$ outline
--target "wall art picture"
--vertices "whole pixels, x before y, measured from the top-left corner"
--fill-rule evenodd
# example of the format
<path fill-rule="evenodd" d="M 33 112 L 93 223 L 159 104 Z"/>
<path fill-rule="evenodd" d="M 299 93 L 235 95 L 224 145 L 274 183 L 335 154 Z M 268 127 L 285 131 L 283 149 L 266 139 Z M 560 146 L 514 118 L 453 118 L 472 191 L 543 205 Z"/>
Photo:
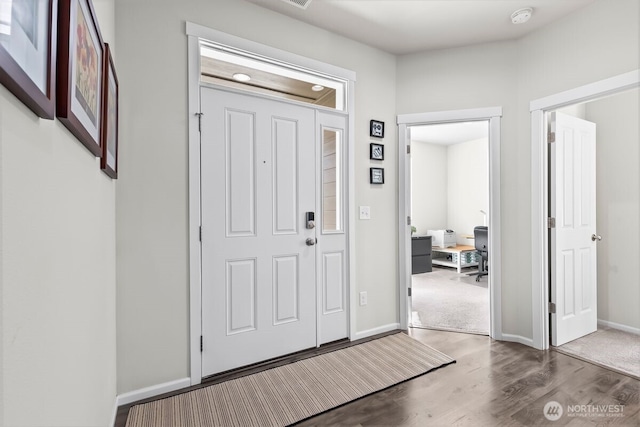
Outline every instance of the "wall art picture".
<path fill-rule="evenodd" d="M 382 168 L 370 168 L 370 184 L 384 184 L 384 169 Z"/>
<path fill-rule="evenodd" d="M 373 160 L 384 160 L 384 146 L 381 144 L 371 143 L 370 146 L 370 159 Z"/>
<path fill-rule="evenodd" d="M 103 115 L 102 95 L 104 84 L 104 47 L 93 5 L 90 0 L 60 0 L 59 19 L 58 56 L 57 115 L 63 124 L 96 156 L 102 156 L 102 139 L 101 130 Z"/>
<path fill-rule="evenodd" d="M 24 104 L 41 118 L 53 119 L 55 115 L 56 43 L 57 13 L 57 0 L 0 0 L 0 82 Z"/>
<path fill-rule="evenodd" d="M 375 120 L 371 120 L 370 123 L 370 136 L 372 137 L 383 138 L 384 136 L 384 122 L 379 121 Z"/>
<path fill-rule="evenodd" d="M 118 146 L 118 107 L 119 103 L 118 94 L 118 82 L 114 64 L 109 45 L 105 42 L 105 57 L 103 75 L 104 75 L 103 96 L 103 103 L 102 107 L 103 111 L 102 144 L 101 168 L 106 174 L 112 178 L 117 178 Z"/>

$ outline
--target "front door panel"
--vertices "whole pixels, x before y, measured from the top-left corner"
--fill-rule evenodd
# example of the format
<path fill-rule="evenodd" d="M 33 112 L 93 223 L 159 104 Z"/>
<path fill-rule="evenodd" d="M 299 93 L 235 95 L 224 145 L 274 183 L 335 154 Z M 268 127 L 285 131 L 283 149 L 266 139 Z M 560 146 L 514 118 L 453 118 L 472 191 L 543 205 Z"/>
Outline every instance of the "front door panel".
<path fill-rule="evenodd" d="M 202 268 L 203 376 L 209 375 L 316 346 L 316 246 L 307 244 L 307 238 L 315 244 L 316 230 L 306 228 L 305 213 L 315 211 L 316 202 L 315 111 L 309 108 L 208 88 L 201 88 L 202 128 L 201 132 Z"/>

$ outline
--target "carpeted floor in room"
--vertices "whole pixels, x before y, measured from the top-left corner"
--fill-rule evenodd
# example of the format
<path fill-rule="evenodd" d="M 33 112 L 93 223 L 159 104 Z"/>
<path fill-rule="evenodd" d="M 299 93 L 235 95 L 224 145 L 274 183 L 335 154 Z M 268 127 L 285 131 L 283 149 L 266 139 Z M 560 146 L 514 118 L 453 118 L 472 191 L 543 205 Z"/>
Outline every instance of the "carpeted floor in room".
<path fill-rule="evenodd" d="M 434 267 L 432 272 L 412 275 L 412 326 L 449 331 L 489 335 L 490 317 L 488 280 L 487 276 L 482 277 L 479 283 L 475 281 L 476 276 L 468 276 L 475 269 L 464 269 L 460 275 L 455 269 Z"/>
<path fill-rule="evenodd" d="M 640 335 L 636 335 L 631 333 L 605 327 L 599 326 L 597 331 L 593 333 L 565 344 L 558 347 L 552 347 L 557 351 L 600 366 L 628 375 L 636 379 L 640 379 Z"/>

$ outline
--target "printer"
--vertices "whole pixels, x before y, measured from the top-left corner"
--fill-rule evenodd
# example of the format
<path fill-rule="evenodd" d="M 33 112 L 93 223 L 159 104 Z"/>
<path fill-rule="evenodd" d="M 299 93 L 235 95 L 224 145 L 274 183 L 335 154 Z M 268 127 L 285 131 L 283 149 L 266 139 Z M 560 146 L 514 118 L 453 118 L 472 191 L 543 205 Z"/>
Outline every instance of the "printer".
<path fill-rule="evenodd" d="M 456 240 L 456 233 L 452 230 L 446 229 L 448 230 L 428 230 L 426 234 L 432 236 L 432 246 L 444 248 L 450 247 L 454 247 L 457 245 Z"/>

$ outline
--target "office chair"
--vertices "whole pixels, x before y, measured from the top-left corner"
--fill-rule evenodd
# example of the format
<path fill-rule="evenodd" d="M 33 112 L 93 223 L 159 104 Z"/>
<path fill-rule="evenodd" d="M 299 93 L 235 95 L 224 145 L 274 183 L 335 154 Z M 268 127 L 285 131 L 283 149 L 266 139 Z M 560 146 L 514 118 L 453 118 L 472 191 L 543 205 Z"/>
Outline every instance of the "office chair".
<path fill-rule="evenodd" d="M 488 275 L 488 226 L 476 226 L 474 230 L 475 248 L 481 258 L 478 263 L 478 272 L 476 278 L 477 283 L 482 276 Z"/>

